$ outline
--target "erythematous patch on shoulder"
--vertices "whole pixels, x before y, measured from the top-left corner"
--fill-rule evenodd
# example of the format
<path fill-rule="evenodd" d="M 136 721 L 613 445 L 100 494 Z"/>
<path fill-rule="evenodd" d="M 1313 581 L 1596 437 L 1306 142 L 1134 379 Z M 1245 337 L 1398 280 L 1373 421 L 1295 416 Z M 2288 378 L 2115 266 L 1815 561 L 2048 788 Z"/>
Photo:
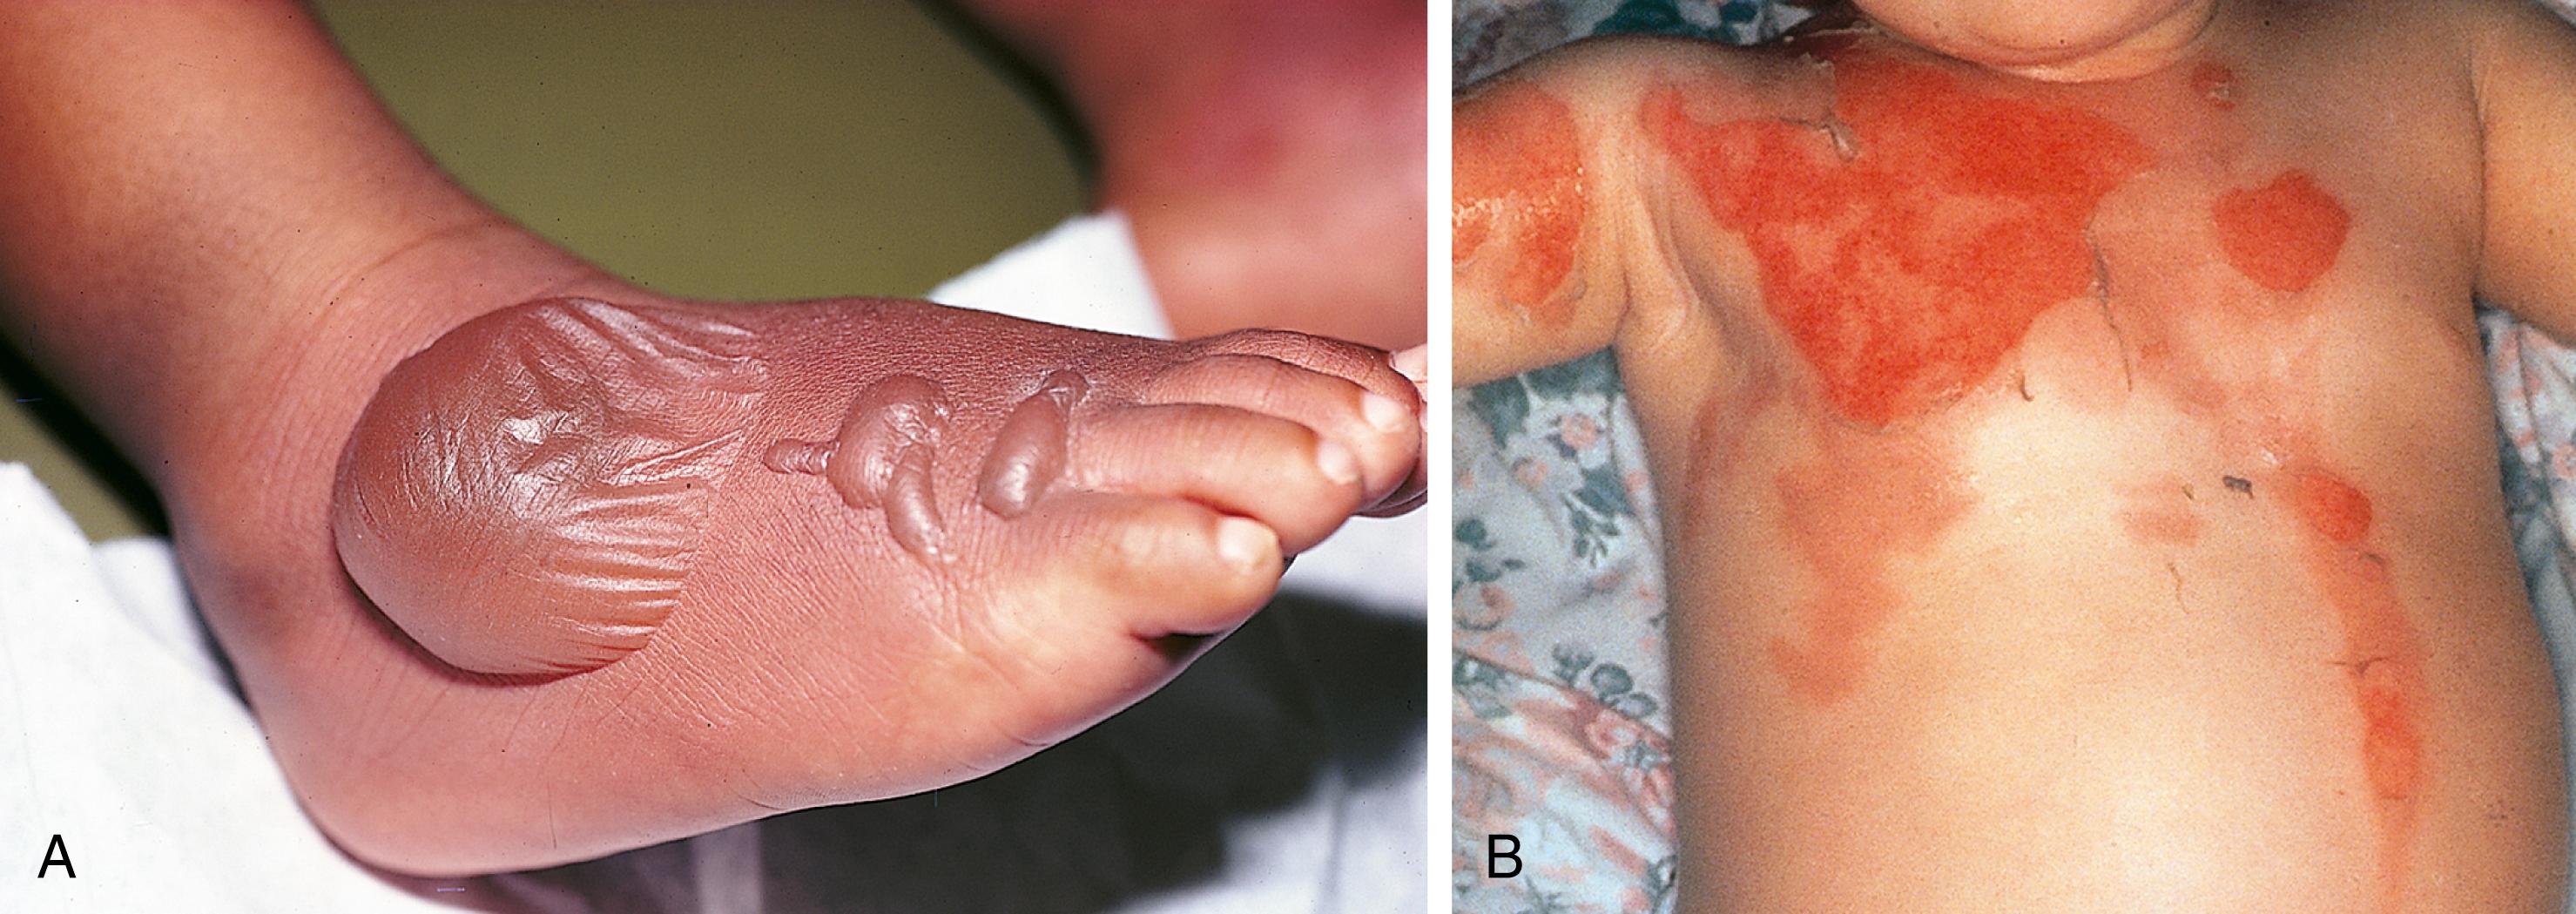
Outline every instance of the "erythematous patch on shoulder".
<path fill-rule="evenodd" d="M 1546 325 L 1556 328 L 1571 318 L 1570 310 L 1553 306 L 1572 271 L 1587 212 L 1587 177 L 1576 117 L 1569 103 L 1532 81 L 1504 78 L 1461 101 L 1453 127 L 1453 267 L 1464 267 L 1499 240 L 1508 262 L 1501 271 L 1498 290 L 1504 300 Z"/>
<path fill-rule="evenodd" d="M 397 367 L 382 384 L 349 440 L 334 494 L 334 533 L 344 565 L 378 608 L 425 648 L 457 667 L 485 673 L 552 674 L 594 669 L 641 647 L 679 602 L 713 490 L 740 458 L 768 375 L 750 331 L 718 319 L 671 309 L 626 307 L 588 299 L 556 299 L 515 306 L 463 324 Z"/>

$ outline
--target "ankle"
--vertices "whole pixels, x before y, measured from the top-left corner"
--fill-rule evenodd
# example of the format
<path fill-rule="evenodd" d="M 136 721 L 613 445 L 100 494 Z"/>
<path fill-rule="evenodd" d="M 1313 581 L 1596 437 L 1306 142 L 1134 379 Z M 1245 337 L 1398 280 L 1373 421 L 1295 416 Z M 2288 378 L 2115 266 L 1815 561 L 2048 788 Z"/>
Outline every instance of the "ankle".
<path fill-rule="evenodd" d="M 314 271 L 308 280 L 280 284 L 270 319 L 233 347 L 239 356 L 204 370 L 193 394 L 172 399 L 163 418 L 159 453 L 143 456 L 176 514 L 199 498 L 234 500 L 256 497 L 273 505 L 296 505 L 298 522 L 318 518 L 342 442 L 379 382 L 397 362 L 475 316 L 533 298 L 572 290 L 595 295 L 623 295 L 630 288 L 505 220 L 488 216 L 424 231 L 344 260 L 346 268 Z"/>

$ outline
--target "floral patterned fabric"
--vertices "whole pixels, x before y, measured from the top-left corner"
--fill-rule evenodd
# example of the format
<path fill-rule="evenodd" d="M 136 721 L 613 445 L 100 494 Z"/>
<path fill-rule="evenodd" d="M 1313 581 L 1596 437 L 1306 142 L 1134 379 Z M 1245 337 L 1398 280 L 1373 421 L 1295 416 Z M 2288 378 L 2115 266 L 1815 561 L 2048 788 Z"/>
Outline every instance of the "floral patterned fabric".
<path fill-rule="evenodd" d="M 1463 86 L 1558 45 L 1591 35 L 1646 34 L 1699 38 L 1746 45 L 1775 36 L 1805 16 L 1802 12 L 1762 0 L 1471 0 L 1456 0 L 1453 10 L 1453 87 Z"/>
<path fill-rule="evenodd" d="M 1660 548 L 1642 444 L 1621 395 L 1613 361 L 1607 352 L 1460 393 L 1456 420 L 1453 585 L 1453 897 L 1457 911 L 1490 914 L 1669 911 L 1673 889 L 1672 802 Z M 1488 834 L 1516 836 L 1523 869 L 1514 879 L 1485 879 Z"/>
<path fill-rule="evenodd" d="M 1564 914 L 1671 911 L 1676 866 L 1660 537 L 1642 444 L 1608 352 L 1458 393 L 1454 440 L 1453 587 L 1453 901 L 1465 914 Z M 2499 312 L 2480 311 L 2499 410 L 2500 457 L 2512 530 L 2544 635 L 2563 683 L 2576 656 L 2576 560 L 2569 552 L 2576 515 L 2576 352 Z M 1684 34 L 1741 44 L 1768 39 L 1802 17 L 1797 9 L 1744 0 L 1458 0 L 1453 21 L 1453 85 L 1463 86 L 1558 44 L 1596 33 Z M 1488 835 L 1514 835 L 1521 872 L 1510 879 L 1488 878 Z M 2564 15 L 2576 0 L 2547 0 Z"/>

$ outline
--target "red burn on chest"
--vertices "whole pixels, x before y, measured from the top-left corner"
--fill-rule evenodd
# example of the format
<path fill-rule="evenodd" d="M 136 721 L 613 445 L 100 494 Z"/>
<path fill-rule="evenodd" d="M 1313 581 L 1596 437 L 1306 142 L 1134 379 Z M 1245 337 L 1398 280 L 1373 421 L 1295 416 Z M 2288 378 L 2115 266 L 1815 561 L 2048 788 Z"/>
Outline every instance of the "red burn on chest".
<path fill-rule="evenodd" d="M 1509 230 L 1512 260 L 1504 269 L 1502 292 L 1507 301 L 1528 310 L 1544 324 L 1560 327 L 1570 315 L 1566 308 L 1548 306 L 1571 271 L 1586 211 L 1581 150 L 1572 111 L 1563 101 L 1533 85 L 1515 82 L 1494 86 L 1464 106 L 1453 130 L 1453 265 L 1464 263 L 1492 240 L 1497 227 Z"/>
<path fill-rule="evenodd" d="M 2264 187 L 2232 191 L 2221 197 L 2212 209 L 2221 246 L 2230 264 L 2259 285 L 2279 293 L 2305 290 L 2335 262 L 2347 235 L 2350 219 L 2345 207 L 2318 187 L 2305 171 L 2289 170 Z"/>
<path fill-rule="evenodd" d="M 2335 475 L 2323 472 L 2301 472 L 2294 477 L 2293 505 L 2300 519 L 2315 533 L 2333 543 L 2348 544 L 2359 542 L 2368 532 L 2372 522 L 2372 505 L 2359 490 Z"/>
<path fill-rule="evenodd" d="M 1816 371 L 1833 406 L 1846 417 L 1877 426 L 1921 414 L 1990 374 L 2042 311 L 2095 290 L 2095 256 L 2084 235 L 2090 215 L 2110 190 L 2151 163 L 2149 151 L 2125 130 L 2091 113 L 1971 92 L 1947 72 L 1843 45 L 1823 52 L 1834 69 L 1836 137 L 1827 127 L 1762 117 L 1706 124 L 1690 115 L 1684 89 L 1668 85 L 1651 90 L 1641 108 L 1642 126 L 1688 177 L 1719 225 L 1742 234 L 1756 260 L 1765 307 Z"/>
<path fill-rule="evenodd" d="M 1693 191 L 1715 225 L 1743 239 L 1764 309 L 1809 366 L 1835 414 L 1872 429 L 1822 424 L 1815 454 L 1768 479 L 1778 496 L 1776 524 L 1808 581 L 1765 657 L 1790 698 L 1825 708 L 1868 689 L 1876 644 L 1908 598 L 1894 563 L 1901 554 L 1928 555 L 1973 504 L 1974 492 L 1945 471 L 1961 454 L 1939 424 L 1883 428 L 1933 411 L 1991 376 L 2044 311 L 2100 292 L 2087 228 L 2107 194 L 2154 164 L 2147 147 L 2118 125 L 2085 111 L 1981 94 L 1962 78 L 1847 41 L 1817 52 L 1833 70 L 1834 101 L 1818 122 L 1707 113 L 1686 83 L 1652 87 L 1640 104 L 1638 127 Z M 2353 747 L 2379 827 L 2378 874 L 2389 906 L 2404 898 L 2421 799 L 2437 777 L 2422 644 L 2397 593 L 2370 498 L 2332 472 L 2265 472 L 2263 486 L 2229 476 L 2230 499 L 2275 491 L 2336 629 L 2359 731 Z M 2351 214 L 2305 171 L 2288 170 L 2260 185 L 2221 194 L 2209 210 L 2219 247 L 2170 253 L 2196 267 L 2218 256 L 2252 282 L 2186 300 L 2144 298 L 2203 316 L 2256 316 L 2227 326 L 2269 339 L 2298 330 L 2255 306 L 2310 287 L 2334 266 L 2349 233 Z M 2269 414 L 2254 404 L 2306 402 L 2278 376 L 2245 382 L 2192 355 L 2197 338 L 2154 323 L 2130 326 L 2139 367 L 2189 412 L 2229 428 L 2238 441 L 2311 441 L 2318 437 L 2316 416 L 2304 408 Z M 2200 545 L 2211 529 L 2191 495 L 2159 481 L 2130 494 L 2118 518 L 2134 545 L 2169 548 Z M 2210 62 L 2187 73 L 2187 101 L 2225 112 L 2243 100 L 2227 67 Z M 2288 448 L 2291 466 L 2319 466 L 2313 444 Z"/>
<path fill-rule="evenodd" d="M 1819 592 L 1800 607 L 1801 629 L 1795 636 L 1776 638 L 1768 646 L 1768 658 L 1797 698 L 1823 705 L 1842 700 L 1860 688 L 1869 660 L 1870 644 L 1904 600 L 1890 559 L 1900 552 L 1922 554 L 1971 507 L 1974 495 L 1942 469 L 1948 463 L 1947 444 L 1899 435 L 1877 435 L 1871 445 L 1846 449 L 1838 461 L 1806 463 L 1783 471 L 1775 478 L 1782 518 L 1803 566 L 1814 576 Z M 1843 429 L 1838 434 L 1855 436 L 1866 434 Z"/>
<path fill-rule="evenodd" d="M 2360 721 L 2359 754 L 2380 828 L 2378 862 L 2382 896 L 2393 910 L 2411 876 L 2408 860 L 2418 837 L 2419 799 L 2428 782 L 2433 747 L 2427 746 L 2425 650 L 2397 595 L 2390 573 L 2390 560 L 2371 548 L 2373 520 L 2370 500 L 2348 482 L 2325 471 L 2296 473 L 2290 507 L 2309 532 L 2309 565 L 2342 629 L 2348 683 Z"/>

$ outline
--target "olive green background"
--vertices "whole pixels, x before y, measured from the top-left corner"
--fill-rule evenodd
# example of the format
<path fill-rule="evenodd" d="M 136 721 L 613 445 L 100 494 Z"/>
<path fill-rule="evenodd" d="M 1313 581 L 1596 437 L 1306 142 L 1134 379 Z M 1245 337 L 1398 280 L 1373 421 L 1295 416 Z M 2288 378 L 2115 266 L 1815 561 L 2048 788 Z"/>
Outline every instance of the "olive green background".
<path fill-rule="evenodd" d="M 900 0 L 717 2 L 415 2 L 323 0 L 315 5 L 366 78 L 445 169 L 514 218 L 627 277 L 674 294 L 728 298 L 787 298 L 855 294 L 914 295 L 1079 210 L 1083 196 L 1075 142 L 1060 111 L 951 11 Z M 0 413 L 0 461 L 27 461 L 94 539 L 161 531 L 148 495 L 63 399 L 10 355 L 0 356 L 0 386 L 9 401 Z"/>

